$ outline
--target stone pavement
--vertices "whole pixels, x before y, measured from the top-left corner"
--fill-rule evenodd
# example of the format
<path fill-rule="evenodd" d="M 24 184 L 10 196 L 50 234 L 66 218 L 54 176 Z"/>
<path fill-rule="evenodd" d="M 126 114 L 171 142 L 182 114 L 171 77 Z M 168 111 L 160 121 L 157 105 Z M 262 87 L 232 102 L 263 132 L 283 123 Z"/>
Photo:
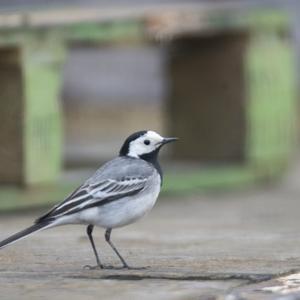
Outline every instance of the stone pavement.
<path fill-rule="evenodd" d="M 227 300 L 250 299 L 299 299 L 300 283 L 300 211 L 300 184 L 295 176 L 292 181 L 276 186 L 262 187 L 245 191 L 198 194 L 181 197 L 175 196 L 163 198 L 149 215 L 138 223 L 113 231 L 112 239 L 123 255 L 132 266 L 149 266 L 144 270 L 89 270 L 81 268 L 88 264 L 94 264 L 94 257 L 83 226 L 66 226 L 40 232 L 0 251 L 0 300 L 25 299 L 87 299 L 157 299 L 208 299 Z M 42 212 L 0 215 L 0 239 L 31 224 L 32 220 Z M 95 229 L 96 242 L 104 263 L 118 266 L 120 262 L 103 240 L 103 229 Z"/>

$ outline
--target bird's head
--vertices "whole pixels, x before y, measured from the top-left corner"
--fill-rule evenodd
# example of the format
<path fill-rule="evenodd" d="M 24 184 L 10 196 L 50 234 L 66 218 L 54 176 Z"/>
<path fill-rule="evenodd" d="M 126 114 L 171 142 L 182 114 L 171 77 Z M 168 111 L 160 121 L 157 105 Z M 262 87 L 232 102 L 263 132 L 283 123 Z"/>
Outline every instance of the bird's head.
<path fill-rule="evenodd" d="M 137 158 L 142 158 L 147 160 L 148 156 L 150 158 L 157 155 L 161 147 L 166 144 L 177 140 L 177 138 L 165 138 L 153 131 L 148 131 L 144 130 L 144 131 L 135 132 L 126 139 L 123 145 L 120 150 L 120 156 L 127 156 Z"/>

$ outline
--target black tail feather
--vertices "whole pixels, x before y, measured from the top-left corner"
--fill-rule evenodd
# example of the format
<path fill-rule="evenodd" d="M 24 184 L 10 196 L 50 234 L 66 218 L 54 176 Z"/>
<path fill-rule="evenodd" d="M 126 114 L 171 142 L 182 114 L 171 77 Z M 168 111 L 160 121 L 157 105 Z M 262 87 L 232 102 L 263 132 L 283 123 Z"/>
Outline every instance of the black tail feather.
<path fill-rule="evenodd" d="M 8 245 L 33 233 L 42 229 L 48 225 L 49 225 L 49 222 L 42 222 L 33 225 L 15 234 L 0 242 L 0 249 Z"/>

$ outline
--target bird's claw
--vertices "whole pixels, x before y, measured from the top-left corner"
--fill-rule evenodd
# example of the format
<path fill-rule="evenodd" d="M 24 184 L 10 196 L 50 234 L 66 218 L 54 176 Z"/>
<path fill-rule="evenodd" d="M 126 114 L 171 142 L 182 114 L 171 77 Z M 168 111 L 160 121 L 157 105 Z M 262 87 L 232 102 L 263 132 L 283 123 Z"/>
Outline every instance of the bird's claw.
<path fill-rule="evenodd" d="M 135 267 L 127 266 L 123 266 L 122 268 L 130 270 L 144 270 L 150 268 L 149 266 L 143 267 Z"/>
<path fill-rule="evenodd" d="M 103 269 L 104 268 L 103 265 L 99 265 L 93 266 L 89 265 L 85 265 L 83 268 L 83 269 L 92 270 Z"/>
<path fill-rule="evenodd" d="M 133 267 L 126 265 L 118 267 L 116 267 L 112 265 L 98 265 L 94 266 L 86 265 L 82 268 L 84 269 L 91 270 L 101 270 L 105 269 L 110 270 L 120 270 L 124 269 L 131 270 L 144 270 L 149 268 L 149 266 L 145 267 Z"/>

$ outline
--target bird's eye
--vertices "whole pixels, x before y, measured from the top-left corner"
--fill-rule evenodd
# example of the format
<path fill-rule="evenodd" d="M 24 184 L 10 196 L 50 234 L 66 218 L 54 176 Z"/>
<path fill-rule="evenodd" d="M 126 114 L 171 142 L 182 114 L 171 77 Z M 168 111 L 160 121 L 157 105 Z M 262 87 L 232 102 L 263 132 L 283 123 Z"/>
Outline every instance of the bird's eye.
<path fill-rule="evenodd" d="M 150 141 L 148 140 L 144 140 L 144 144 L 147 145 L 151 144 L 150 143 Z"/>

